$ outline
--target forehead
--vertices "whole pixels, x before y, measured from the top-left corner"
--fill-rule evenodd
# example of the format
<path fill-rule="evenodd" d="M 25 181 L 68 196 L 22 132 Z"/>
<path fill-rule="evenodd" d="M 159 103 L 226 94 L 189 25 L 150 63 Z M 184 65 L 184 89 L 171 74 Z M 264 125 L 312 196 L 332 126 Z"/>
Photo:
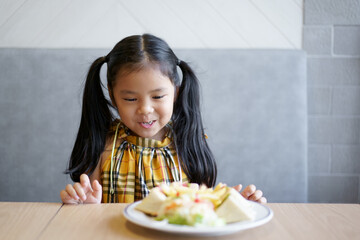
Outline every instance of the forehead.
<path fill-rule="evenodd" d="M 162 73 L 160 69 L 157 65 L 151 64 L 153 65 L 148 65 L 136 70 L 132 71 L 120 70 L 116 76 L 114 88 L 121 89 L 132 90 L 136 90 L 137 88 L 146 89 L 165 88 L 169 87 L 173 87 L 173 84 L 170 78 Z"/>

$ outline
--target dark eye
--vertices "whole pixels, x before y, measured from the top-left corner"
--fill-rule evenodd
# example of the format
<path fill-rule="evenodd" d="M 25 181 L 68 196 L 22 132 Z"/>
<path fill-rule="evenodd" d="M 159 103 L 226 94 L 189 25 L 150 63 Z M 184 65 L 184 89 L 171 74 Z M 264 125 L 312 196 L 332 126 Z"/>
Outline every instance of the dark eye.
<path fill-rule="evenodd" d="M 136 98 L 124 98 L 125 101 L 127 101 L 131 102 L 136 101 Z"/>
<path fill-rule="evenodd" d="M 153 99 L 160 99 L 164 97 L 166 95 L 161 95 L 163 96 L 154 96 Z"/>

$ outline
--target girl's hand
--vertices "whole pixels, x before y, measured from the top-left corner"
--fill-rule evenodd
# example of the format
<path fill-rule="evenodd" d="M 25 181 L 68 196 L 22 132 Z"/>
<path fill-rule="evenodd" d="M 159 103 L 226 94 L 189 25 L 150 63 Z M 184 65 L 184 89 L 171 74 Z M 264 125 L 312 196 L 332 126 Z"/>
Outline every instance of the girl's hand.
<path fill-rule="evenodd" d="M 101 203 L 102 193 L 102 187 L 97 180 L 93 180 L 92 186 L 89 178 L 86 174 L 82 174 L 80 177 L 80 183 L 74 183 L 74 185 L 68 184 L 65 189 L 60 192 L 60 196 L 63 203 L 68 204 L 91 203 Z"/>
<path fill-rule="evenodd" d="M 264 196 L 263 198 L 263 192 L 260 190 L 256 190 L 256 186 L 252 184 L 248 186 L 241 192 L 241 194 L 245 199 L 257 202 L 263 204 L 267 202 L 267 200 Z M 240 192 L 242 188 L 242 186 L 240 183 L 239 185 L 232 187 L 236 190 Z"/>

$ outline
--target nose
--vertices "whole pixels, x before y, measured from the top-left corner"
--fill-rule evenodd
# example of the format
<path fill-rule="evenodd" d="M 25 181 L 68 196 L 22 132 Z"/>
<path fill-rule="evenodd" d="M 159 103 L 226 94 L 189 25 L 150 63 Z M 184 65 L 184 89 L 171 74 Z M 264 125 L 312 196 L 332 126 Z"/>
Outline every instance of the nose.
<path fill-rule="evenodd" d="M 148 102 L 144 102 L 140 104 L 138 108 L 138 114 L 146 115 L 151 114 L 154 110 L 152 105 Z"/>

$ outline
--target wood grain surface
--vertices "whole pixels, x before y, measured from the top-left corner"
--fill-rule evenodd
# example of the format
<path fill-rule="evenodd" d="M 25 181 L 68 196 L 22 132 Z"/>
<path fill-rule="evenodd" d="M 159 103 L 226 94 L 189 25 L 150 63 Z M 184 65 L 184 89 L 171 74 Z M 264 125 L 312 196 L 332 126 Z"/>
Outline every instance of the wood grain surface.
<path fill-rule="evenodd" d="M 189 239 L 189 236 L 170 234 L 144 228 L 128 222 L 122 214 L 126 204 L 73 205 L 63 205 L 55 203 L 0 203 L 0 239 L 125 239 L 172 239 L 176 240 Z M 228 235 L 209 237 L 191 237 L 191 239 L 205 239 L 209 240 L 216 239 L 260 239 L 264 240 L 269 239 L 360 239 L 360 204 L 301 204 L 269 203 L 268 205 L 274 212 L 274 217 L 270 222 L 262 226 Z"/>
<path fill-rule="evenodd" d="M 8 240 L 17 239 L 37 239 L 42 232 L 56 215 L 56 214 L 63 204 L 59 203 L 44 203 L 22 202 L 0 202 L 0 239 Z"/>

